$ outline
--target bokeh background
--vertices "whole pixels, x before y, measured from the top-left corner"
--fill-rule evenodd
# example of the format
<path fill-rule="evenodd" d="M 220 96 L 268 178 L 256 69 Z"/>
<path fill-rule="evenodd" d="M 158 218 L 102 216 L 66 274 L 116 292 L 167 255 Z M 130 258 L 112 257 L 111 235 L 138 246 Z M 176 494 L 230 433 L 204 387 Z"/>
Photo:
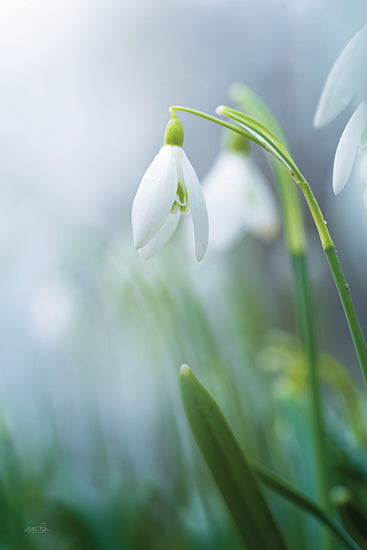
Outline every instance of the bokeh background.
<path fill-rule="evenodd" d="M 305 463 L 307 437 L 307 394 L 292 309 L 292 277 L 282 235 L 266 246 L 249 235 L 231 250 L 217 254 L 210 252 L 197 266 L 183 231 L 157 257 L 143 263 L 133 249 L 130 225 L 131 203 L 144 171 L 161 146 L 170 104 L 187 105 L 213 114 L 216 105 L 229 103 L 228 88 L 234 82 L 245 82 L 266 100 L 283 126 L 295 158 L 322 205 L 366 333 L 366 213 L 361 204 L 360 189 L 351 184 L 335 199 L 331 189 L 332 156 L 351 109 L 326 128 L 316 131 L 311 122 L 329 68 L 347 41 L 367 21 L 367 6 L 363 0 L 184 0 L 88 0 L 2 1 L 0 29 L 0 274 L 1 294 L 0 325 L 2 476 L 1 505 L 6 518 L 0 534 L 1 548 L 237 548 L 237 536 L 189 432 L 179 398 L 177 380 L 180 363 L 187 362 L 218 398 L 238 435 L 252 453 L 312 493 L 313 468 Z M 312 221 L 306 211 L 316 333 L 321 348 L 340 361 L 341 376 L 352 377 L 351 396 L 362 384 L 345 322 Z M 222 136 L 219 127 L 184 113 L 185 150 L 202 180 L 218 155 Z M 314 536 L 306 521 L 278 503 L 276 508 L 291 527 L 288 535 L 311 549 Z M 351 412 L 328 388 L 330 429 Z M 35 538 L 24 533 L 24 528 L 45 522 L 50 531 Z M 297 373 L 289 374 L 289 352 Z M 346 440 L 354 443 L 348 425 Z"/>

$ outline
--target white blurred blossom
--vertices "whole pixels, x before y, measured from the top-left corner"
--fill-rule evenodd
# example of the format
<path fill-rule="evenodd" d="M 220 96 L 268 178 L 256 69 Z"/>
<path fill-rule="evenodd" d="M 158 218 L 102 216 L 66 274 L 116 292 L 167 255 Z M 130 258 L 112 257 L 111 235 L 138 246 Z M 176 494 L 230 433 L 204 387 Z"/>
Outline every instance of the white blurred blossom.
<path fill-rule="evenodd" d="M 266 241 L 271 239 L 279 232 L 280 222 L 279 215 L 274 197 L 265 178 L 249 154 L 242 152 L 223 150 L 219 155 L 213 167 L 203 183 L 203 188 L 208 210 L 210 227 L 209 247 L 220 250 L 227 249 L 238 243 L 243 236 L 247 233 L 253 234 Z"/>
<path fill-rule="evenodd" d="M 357 178 L 367 188 L 367 163 L 366 159 L 367 143 L 366 137 L 367 129 L 367 105 L 364 99 L 367 99 L 365 64 L 367 56 L 367 23 L 347 44 L 335 62 L 328 76 L 318 104 L 314 119 L 314 125 L 318 128 L 330 123 L 354 98 L 359 100 L 359 104 L 346 126 L 339 141 L 334 160 L 333 177 L 333 187 L 335 194 L 339 193 L 344 187 L 351 175 L 354 167 Z M 363 198 L 366 205 L 366 190 Z"/>

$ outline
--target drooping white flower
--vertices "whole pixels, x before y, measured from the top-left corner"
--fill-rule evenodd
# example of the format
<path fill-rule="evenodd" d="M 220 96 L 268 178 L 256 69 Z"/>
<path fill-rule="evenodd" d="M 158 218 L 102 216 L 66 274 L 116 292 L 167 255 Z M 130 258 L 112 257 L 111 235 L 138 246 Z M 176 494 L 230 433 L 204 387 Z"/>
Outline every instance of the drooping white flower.
<path fill-rule="evenodd" d="M 134 245 L 143 259 L 149 259 L 170 240 L 176 229 L 181 216 L 190 212 L 194 230 L 196 259 L 200 261 L 205 253 L 208 241 L 208 215 L 202 189 L 195 171 L 182 148 L 183 138 L 182 124 L 175 117 L 167 124 L 165 144 L 148 168 L 139 186 L 132 208 L 132 224 Z"/>
<path fill-rule="evenodd" d="M 242 151 L 224 150 L 219 155 L 212 169 L 203 182 L 203 188 L 209 214 L 210 230 L 209 246 L 221 250 L 225 250 L 236 244 L 247 233 L 253 234 L 267 241 L 276 235 L 280 226 L 280 221 L 277 207 L 268 183 L 249 154 Z"/>
<path fill-rule="evenodd" d="M 314 119 L 314 126 L 319 128 L 331 122 L 350 102 L 354 97 L 367 98 L 365 66 L 365 61 L 367 57 L 367 23 L 347 44 L 335 62 L 329 74 L 320 98 Z M 365 150 L 366 146 L 365 140 L 367 125 L 367 103 L 363 100 L 353 114 L 346 126 L 339 141 L 334 160 L 333 175 L 333 188 L 336 195 L 343 189 L 351 174 L 355 165 L 357 169 L 356 172 L 357 178 L 367 183 L 367 174 L 362 161 L 366 154 Z"/>

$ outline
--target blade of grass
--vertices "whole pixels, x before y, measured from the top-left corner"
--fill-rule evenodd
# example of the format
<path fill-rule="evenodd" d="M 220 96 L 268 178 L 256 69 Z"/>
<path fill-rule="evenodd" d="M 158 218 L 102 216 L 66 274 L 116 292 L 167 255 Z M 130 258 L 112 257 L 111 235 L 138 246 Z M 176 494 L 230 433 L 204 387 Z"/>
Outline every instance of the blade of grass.
<path fill-rule="evenodd" d="M 286 550 L 286 545 L 258 485 L 256 480 L 221 410 L 211 395 L 197 379 L 188 365 L 183 365 L 180 370 L 179 383 L 182 400 L 190 426 L 200 450 L 203 455 L 248 550 Z"/>

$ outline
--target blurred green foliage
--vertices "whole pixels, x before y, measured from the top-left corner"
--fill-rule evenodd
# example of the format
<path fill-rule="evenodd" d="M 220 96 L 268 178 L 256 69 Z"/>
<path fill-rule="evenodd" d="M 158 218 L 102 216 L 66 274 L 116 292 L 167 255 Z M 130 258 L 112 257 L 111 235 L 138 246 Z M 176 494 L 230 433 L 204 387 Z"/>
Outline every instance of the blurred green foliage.
<path fill-rule="evenodd" d="M 270 289 L 274 279 L 273 268 L 257 243 L 249 239 L 229 254 L 208 257 L 200 266 L 188 263 L 181 246 L 169 246 L 147 266 L 128 252 L 121 254 L 118 241 L 102 247 L 87 262 L 85 274 L 92 268 L 94 276 L 83 288 L 86 314 L 79 316 L 63 352 L 85 360 L 66 371 L 70 377 L 62 387 L 44 385 L 39 437 L 22 439 L 10 407 L 3 406 L 0 441 L 0 550 L 15 549 L 210 550 L 243 548 L 238 533 L 193 441 L 178 395 L 177 376 L 181 363 L 189 362 L 216 398 L 248 456 L 260 461 L 311 497 L 316 493 L 305 359 L 297 338 L 287 331 L 292 328 L 289 284 L 279 288 L 275 296 Z M 365 507 L 367 498 L 366 433 L 359 391 L 345 366 L 325 353 L 321 358 L 321 373 L 326 410 L 332 483 L 346 487 Z M 265 491 L 266 498 L 290 548 L 309 550 L 315 547 L 316 523 L 276 495 Z M 94 358 L 95 335 L 106 338 L 106 359 Z M 69 389 L 59 410 L 55 407 L 54 398 Z M 45 524 L 46 532 L 28 532 Z M 84 280 L 83 268 L 76 276 Z"/>

